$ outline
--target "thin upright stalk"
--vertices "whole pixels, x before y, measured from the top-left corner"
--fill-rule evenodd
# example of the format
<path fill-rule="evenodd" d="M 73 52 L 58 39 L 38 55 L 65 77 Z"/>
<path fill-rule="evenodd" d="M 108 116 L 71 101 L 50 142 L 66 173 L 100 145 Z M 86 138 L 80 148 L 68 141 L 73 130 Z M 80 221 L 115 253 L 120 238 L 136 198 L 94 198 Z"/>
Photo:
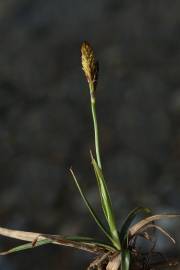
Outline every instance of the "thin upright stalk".
<path fill-rule="evenodd" d="M 121 247 L 118 233 L 115 220 L 111 202 L 110 197 L 103 174 L 102 170 L 102 166 L 100 152 L 99 134 L 97 121 L 96 110 L 96 89 L 98 78 L 99 68 L 98 63 L 95 59 L 95 56 L 92 48 L 89 43 L 83 41 L 81 48 L 81 52 L 82 68 L 84 72 L 89 86 L 90 92 L 90 96 L 92 116 L 93 120 L 95 145 L 96 159 L 92 162 L 95 172 L 99 187 L 100 194 L 101 198 L 101 202 L 105 217 L 108 223 L 110 230 L 111 235 L 115 243 L 115 246 L 119 251 Z"/>
<path fill-rule="evenodd" d="M 97 120 L 96 109 L 96 101 L 95 94 L 94 83 L 89 83 L 90 92 L 91 106 L 92 115 L 94 128 L 94 132 L 95 148 L 97 163 L 99 168 L 100 168 L 102 175 L 103 176 L 101 159 L 100 152 L 99 133 Z M 115 219 L 111 203 L 110 198 L 109 196 L 109 208 L 111 217 L 112 218 L 108 219 L 108 224 L 110 228 L 111 234 L 114 240 L 114 244 L 117 249 L 120 250 L 121 248 L 121 246 L 118 233 L 117 230 Z"/>
<path fill-rule="evenodd" d="M 100 169 L 102 170 L 102 166 L 100 154 L 100 148 L 99 137 L 99 133 L 97 121 L 96 110 L 96 101 L 94 95 L 94 84 L 92 83 L 90 84 L 89 85 L 90 89 L 91 103 L 91 108 L 93 120 L 94 128 L 95 145 L 95 147 L 97 163 Z"/>

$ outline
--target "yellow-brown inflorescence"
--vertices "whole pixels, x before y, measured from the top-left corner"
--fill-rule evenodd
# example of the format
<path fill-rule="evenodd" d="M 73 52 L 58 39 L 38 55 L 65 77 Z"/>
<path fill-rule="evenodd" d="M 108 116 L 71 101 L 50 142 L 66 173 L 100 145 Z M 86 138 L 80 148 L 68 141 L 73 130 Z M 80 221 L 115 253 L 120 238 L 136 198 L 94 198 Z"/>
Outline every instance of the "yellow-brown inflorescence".
<path fill-rule="evenodd" d="M 95 59 L 94 53 L 92 48 L 90 44 L 86 41 L 82 43 L 81 48 L 81 54 L 82 68 L 84 72 L 87 79 L 89 85 L 93 86 L 94 89 L 94 91 L 97 85 L 98 73 L 98 63 Z"/>

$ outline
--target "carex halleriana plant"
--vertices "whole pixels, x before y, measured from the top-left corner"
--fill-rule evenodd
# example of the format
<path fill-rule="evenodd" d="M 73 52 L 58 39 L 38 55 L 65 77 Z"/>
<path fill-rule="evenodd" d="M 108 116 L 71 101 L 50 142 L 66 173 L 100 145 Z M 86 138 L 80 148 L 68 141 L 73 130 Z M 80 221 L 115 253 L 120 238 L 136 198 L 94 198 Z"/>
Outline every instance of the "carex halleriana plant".
<path fill-rule="evenodd" d="M 163 228 L 155 224 L 155 221 L 166 218 L 172 218 L 177 217 L 177 215 L 167 214 L 160 214 L 152 215 L 150 208 L 141 207 L 137 207 L 129 213 L 129 214 L 122 224 L 120 230 L 118 229 L 116 221 L 109 190 L 104 175 L 102 165 L 100 149 L 99 134 L 98 124 L 96 112 L 98 75 L 99 71 L 99 66 L 97 61 L 96 61 L 94 52 L 91 46 L 88 42 L 83 42 L 81 46 L 81 56 L 82 68 L 88 84 L 90 96 L 90 100 L 94 133 L 94 149 L 90 153 L 91 161 L 97 183 L 104 219 L 99 218 L 95 210 L 92 206 L 82 188 L 79 181 L 72 168 L 70 170 L 71 174 L 83 200 L 90 214 L 101 231 L 105 236 L 106 241 L 101 241 L 95 238 L 78 236 L 67 236 L 46 234 L 22 231 L 12 230 L 6 228 L 0 227 L 0 235 L 14 238 L 26 241 L 27 243 L 10 249 L 7 251 L 0 253 L 0 255 L 4 255 L 48 244 L 54 244 L 68 246 L 96 254 L 96 259 L 89 265 L 88 269 L 109 270 L 129 270 L 131 264 L 134 263 L 134 258 L 141 256 L 136 247 L 136 239 L 140 236 L 147 240 L 152 240 L 148 230 L 152 228 L 158 230 L 171 240 L 174 244 L 175 241 Z M 135 223 L 133 221 L 139 217 L 139 221 Z"/>

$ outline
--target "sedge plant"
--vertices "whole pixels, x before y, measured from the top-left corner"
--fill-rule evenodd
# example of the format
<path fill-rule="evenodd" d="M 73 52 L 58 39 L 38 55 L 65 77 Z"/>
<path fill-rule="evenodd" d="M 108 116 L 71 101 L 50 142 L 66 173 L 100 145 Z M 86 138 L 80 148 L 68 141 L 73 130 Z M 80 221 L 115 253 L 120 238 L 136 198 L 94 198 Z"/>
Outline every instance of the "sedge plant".
<path fill-rule="evenodd" d="M 100 148 L 99 131 L 96 111 L 97 97 L 97 88 L 99 68 L 98 63 L 95 58 L 94 52 L 91 46 L 88 42 L 83 42 L 81 46 L 81 56 L 82 68 L 88 84 L 90 96 L 90 102 L 94 133 L 94 149 L 90 151 L 90 155 L 92 166 L 97 183 L 104 219 L 99 218 L 95 210 L 92 206 L 81 186 L 79 181 L 72 168 L 69 170 L 80 194 L 90 214 L 106 239 L 105 241 L 101 241 L 95 238 L 87 237 L 54 235 L 21 231 L 7 229 L 7 228 L 0 227 L 0 235 L 14 238 L 26 241 L 27 243 L 10 249 L 7 251 L 0 253 L 0 255 L 4 255 L 48 244 L 54 244 L 68 246 L 96 254 L 96 258 L 87 269 L 110 270 L 129 270 L 130 266 L 134 269 L 139 269 L 132 265 L 137 265 L 133 258 L 141 257 L 141 256 L 136 247 L 136 240 L 139 236 L 143 237 L 147 240 L 151 240 L 149 229 L 154 229 L 158 230 L 171 240 L 174 244 L 175 241 L 163 228 L 155 224 L 155 221 L 167 218 L 174 218 L 178 215 L 166 214 L 152 215 L 150 208 L 141 207 L 137 207 L 129 213 L 129 214 L 122 224 L 120 230 L 117 226 L 117 222 L 115 216 L 109 189 L 107 185 L 103 170 L 101 156 Z M 133 222 L 137 217 L 142 218 L 136 223 Z"/>

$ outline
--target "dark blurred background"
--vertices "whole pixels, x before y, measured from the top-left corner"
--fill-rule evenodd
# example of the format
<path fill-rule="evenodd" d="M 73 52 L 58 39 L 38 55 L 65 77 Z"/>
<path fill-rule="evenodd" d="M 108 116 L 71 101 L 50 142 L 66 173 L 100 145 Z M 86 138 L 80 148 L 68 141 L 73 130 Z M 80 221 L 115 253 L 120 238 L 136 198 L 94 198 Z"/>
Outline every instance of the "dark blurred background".
<path fill-rule="evenodd" d="M 0 7 L 0 216 L 0 225 L 11 228 L 45 233 L 102 236 L 85 208 L 68 172 L 69 167 L 73 166 L 95 208 L 99 208 L 99 202 L 96 184 L 90 163 L 89 149 L 93 147 L 93 133 L 90 110 L 88 87 L 81 70 L 80 55 L 80 45 L 83 40 L 88 40 L 93 46 L 100 64 L 100 75 L 97 93 L 103 164 L 108 184 L 110 188 L 119 225 L 131 209 L 139 205 L 150 207 L 156 212 L 179 212 L 180 208 L 180 124 L 180 4 L 179 0 L 138 1 L 122 0 L 75 0 L 0 0 Z M 91 258 L 88 254 L 61 247 L 50 246 L 0 258 L 0 268 L 4 270 L 14 270 L 85 269 Z M 176 249 L 163 238 L 158 242 L 159 248 L 165 252 L 175 253 L 180 247 L 179 222 L 170 220 L 162 223 L 177 239 Z M 0 250 L 15 245 L 16 241 L 1 239 Z"/>

